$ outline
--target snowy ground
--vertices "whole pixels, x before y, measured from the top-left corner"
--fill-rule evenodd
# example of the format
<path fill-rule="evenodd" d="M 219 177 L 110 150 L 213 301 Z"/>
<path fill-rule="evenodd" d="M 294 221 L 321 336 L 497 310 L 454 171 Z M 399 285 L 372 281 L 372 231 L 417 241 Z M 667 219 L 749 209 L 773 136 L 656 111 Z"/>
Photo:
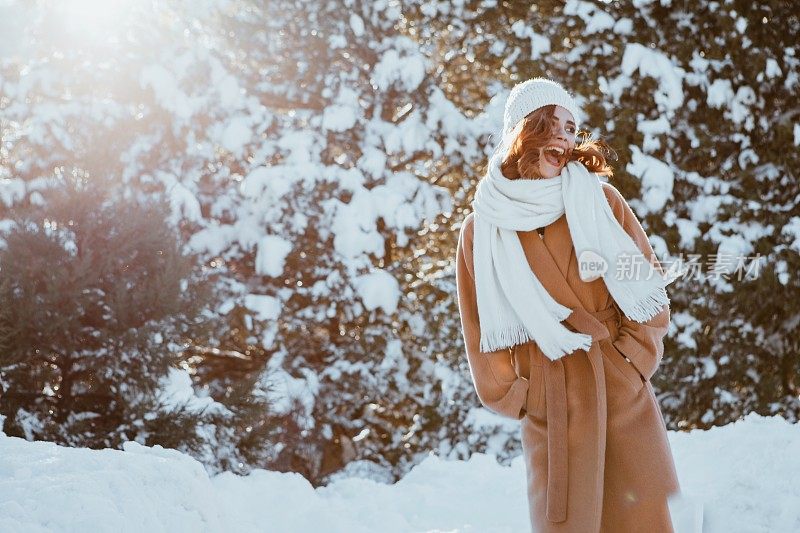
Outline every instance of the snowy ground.
<path fill-rule="evenodd" d="M 510 468 L 499 466 L 492 457 L 477 453 L 469 461 L 449 462 L 430 456 L 396 484 L 388 485 L 364 479 L 348 478 L 315 490 L 306 480 L 297 474 L 257 471 L 246 477 L 224 474 L 209 478 L 199 463 L 175 451 L 126 443 L 125 451 L 73 449 L 0 435 L 0 532 L 98 531 L 197 532 L 201 531 L 338 532 L 528 532 L 523 463 L 519 456 Z M 800 425 L 791 425 L 779 417 L 767 418 L 751 414 L 741 422 L 703 432 L 669 434 L 685 498 L 673 506 L 675 519 L 685 525 L 702 503 L 704 532 L 788 533 L 800 531 Z M 692 530 L 678 525 L 679 531 Z"/>

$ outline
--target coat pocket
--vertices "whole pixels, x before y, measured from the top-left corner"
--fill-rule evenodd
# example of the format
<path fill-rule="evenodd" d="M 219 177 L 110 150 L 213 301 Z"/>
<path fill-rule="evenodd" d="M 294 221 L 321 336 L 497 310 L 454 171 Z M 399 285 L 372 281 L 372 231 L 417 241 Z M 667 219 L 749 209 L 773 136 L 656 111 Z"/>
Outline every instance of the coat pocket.
<path fill-rule="evenodd" d="M 630 385 L 634 392 L 637 393 L 641 390 L 645 383 L 645 379 L 634 365 L 610 342 L 603 340 L 600 345 L 601 349 L 616 370 L 624 377 L 626 382 Z"/>

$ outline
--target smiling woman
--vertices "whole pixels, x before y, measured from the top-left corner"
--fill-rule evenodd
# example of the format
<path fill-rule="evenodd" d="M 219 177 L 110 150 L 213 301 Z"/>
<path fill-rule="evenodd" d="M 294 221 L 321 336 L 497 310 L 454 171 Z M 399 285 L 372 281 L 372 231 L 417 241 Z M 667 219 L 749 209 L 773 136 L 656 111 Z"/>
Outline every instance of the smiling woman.
<path fill-rule="evenodd" d="M 537 77 L 514 86 L 506 101 L 502 140 L 475 192 L 473 211 L 464 219 L 456 250 L 456 282 L 464 343 L 475 389 L 482 404 L 499 415 L 520 420 L 532 530 L 542 533 L 633 531 L 645 523 L 649 532 L 672 533 L 667 499 L 680 490 L 662 417 L 649 381 L 663 356 L 663 338 L 669 327 L 669 301 L 664 287 L 670 282 L 652 261 L 654 255 L 648 239 L 631 208 L 613 185 L 601 181 L 598 175 L 613 173 L 604 156 L 605 144 L 589 139 L 574 145 L 578 109 L 571 95 L 557 81 Z M 635 257 L 648 271 L 634 279 L 619 279 L 611 267 L 602 272 L 582 267 L 586 250 L 601 258 Z M 548 228 L 541 239 L 533 231 Z"/>
<path fill-rule="evenodd" d="M 524 178 L 530 179 L 543 178 L 551 178 L 558 175 L 568 162 L 573 160 L 582 162 L 591 172 L 607 176 L 611 175 L 611 168 L 605 162 L 613 152 L 605 142 L 585 134 L 583 140 L 576 145 L 577 131 L 574 114 L 564 107 L 557 105 L 547 105 L 539 108 L 526 116 L 521 122 L 521 128 L 501 166 L 503 175 L 509 179 Z"/>

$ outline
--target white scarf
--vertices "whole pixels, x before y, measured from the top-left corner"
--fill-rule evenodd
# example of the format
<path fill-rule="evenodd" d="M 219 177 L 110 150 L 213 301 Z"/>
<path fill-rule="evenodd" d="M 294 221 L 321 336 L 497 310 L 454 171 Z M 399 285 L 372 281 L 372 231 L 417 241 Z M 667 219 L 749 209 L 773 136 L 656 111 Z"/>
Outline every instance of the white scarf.
<path fill-rule="evenodd" d="M 481 332 L 480 351 L 488 352 L 534 340 L 549 359 L 555 360 L 578 349 L 589 350 L 593 338 L 589 335 L 570 331 L 560 323 L 573 311 L 553 299 L 530 268 L 516 231 L 533 231 L 554 222 L 565 212 L 575 251 L 580 263 L 581 253 L 588 250 L 598 253 L 609 266 L 602 276 L 612 297 L 629 319 L 642 323 L 658 313 L 669 300 L 665 288 L 675 277 L 663 276 L 652 266 L 614 216 L 604 194 L 598 176 L 575 160 L 566 165 L 559 176 L 543 179 L 506 179 L 501 172 L 502 153 L 498 152 L 491 158 L 487 174 L 479 183 L 473 203 L 474 217 L 474 247 L 473 252 L 478 311 Z M 635 260 L 628 264 L 639 266 L 638 274 L 617 277 L 616 259 L 624 254 Z M 590 281 L 600 276 L 580 270 L 582 281 Z"/>

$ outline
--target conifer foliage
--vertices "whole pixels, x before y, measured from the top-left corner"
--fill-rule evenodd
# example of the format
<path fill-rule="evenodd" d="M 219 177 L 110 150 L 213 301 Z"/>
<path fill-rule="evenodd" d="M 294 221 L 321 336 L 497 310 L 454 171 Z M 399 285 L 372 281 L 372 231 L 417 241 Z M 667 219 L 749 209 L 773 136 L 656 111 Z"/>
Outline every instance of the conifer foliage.
<path fill-rule="evenodd" d="M 788 2 L 705 1 L 555 2 L 379 0 L 372 2 L 213 0 L 199 2 L 123 3 L 99 24 L 71 16 L 67 4 L 39 1 L 0 5 L 0 20 L 17 20 L 0 46 L 0 236 L 5 240 L 0 291 L 15 304 L 0 306 L 2 406 L 8 432 L 78 444 L 116 446 L 126 438 L 187 448 L 211 469 L 271 468 L 298 471 L 316 484 L 341 471 L 394 480 L 428 452 L 459 459 L 492 447 L 504 462 L 519 451 L 518 428 L 481 410 L 470 381 L 455 296 L 453 260 L 458 231 L 501 128 L 504 97 L 514 83 L 540 74 L 555 78 L 577 96 L 582 128 L 605 139 L 617 153 L 613 183 L 631 203 L 662 261 L 699 259 L 702 272 L 671 284 L 672 326 L 654 383 L 670 429 L 726 424 L 751 411 L 798 419 L 800 218 L 797 205 L 800 139 L 798 17 Z M 64 174 L 85 177 L 82 190 L 56 194 Z M 94 199 L 101 175 L 117 185 Z M 735 269 L 755 271 L 759 276 L 737 279 Z M 166 208 L 145 203 L 144 197 L 166 201 Z"/>
<path fill-rule="evenodd" d="M 30 438 L 91 447 L 117 447 L 123 439 L 145 438 L 154 443 L 177 444 L 190 449 L 200 443 L 194 427 L 209 419 L 178 404 L 174 410 L 165 407 L 175 401 L 164 397 L 162 384 L 179 361 L 186 343 L 201 340 L 208 321 L 201 312 L 213 294 L 197 281 L 193 258 L 183 254 L 177 232 L 167 223 L 168 207 L 162 202 L 116 196 L 95 180 L 90 185 L 85 181 L 50 190 L 45 206 L 20 206 L 9 216 L 0 259 L 0 297 L 5 311 L 0 319 L 0 359 L 3 414 L 7 416 L 5 432 Z"/>

